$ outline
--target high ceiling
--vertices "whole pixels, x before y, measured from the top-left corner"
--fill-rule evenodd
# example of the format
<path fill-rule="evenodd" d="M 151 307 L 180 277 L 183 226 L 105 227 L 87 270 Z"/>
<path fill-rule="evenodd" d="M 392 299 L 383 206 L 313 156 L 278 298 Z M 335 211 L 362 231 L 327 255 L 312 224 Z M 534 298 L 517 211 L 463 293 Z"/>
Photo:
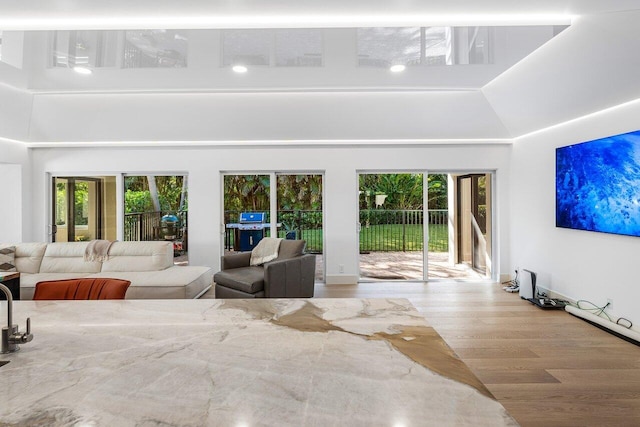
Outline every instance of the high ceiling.
<path fill-rule="evenodd" d="M 126 141 L 383 141 L 508 141 L 512 138 L 639 98 L 640 61 L 634 53 L 640 48 L 640 0 L 535 0 L 524 2 L 509 0 L 475 1 L 339 0 L 254 0 L 236 1 L 105 0 L 25 1 L 11 0 L 0 3 L 0 28 L 3 32 L 0 95 L 10 102 L 0 109 L 0 136 L 33 144 Z M 85 76 L 74 71 L 75 65 L 84 65 L 93 73 Z M 406 65 L 404 72 L 390 72 L 390 65 Z M 231 67 L 244 64 L 249 71 L 237 74 Z"/>
<path fill-rule="evenodd" d="M 638 9 L 637 0 L 530 0 L 524 1 L 502 0 L 446 0 L 434 1 L 412 0 L 185 0 L 177 2 L 173 0 L 67 0 L 4 0 L 0 6 L 0 28 L 8 30 L 76 29 L 209 28 L 270 28 L 314 27 L 394 26 L 475 25 L 565 24 L 570 16 Z"/>

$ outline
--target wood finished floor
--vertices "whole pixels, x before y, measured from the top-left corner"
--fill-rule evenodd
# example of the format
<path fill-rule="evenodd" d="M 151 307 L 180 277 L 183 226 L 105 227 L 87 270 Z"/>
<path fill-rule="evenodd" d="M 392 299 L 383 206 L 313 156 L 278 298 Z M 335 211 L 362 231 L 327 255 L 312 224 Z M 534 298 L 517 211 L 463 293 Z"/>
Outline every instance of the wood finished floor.
<path fill-rule="evenodd" d="M 378 282 L 356 285 L 316 285 L 315 298 L 376 298 L 407 297 L 516 420 L 523 426 L 640 426 L 640 347 L 609 334 L 563 311 L 540 309 L 520 299 L 517 294 L 505 293 L 499 284 L 479 283 L 408 283 Z"/>

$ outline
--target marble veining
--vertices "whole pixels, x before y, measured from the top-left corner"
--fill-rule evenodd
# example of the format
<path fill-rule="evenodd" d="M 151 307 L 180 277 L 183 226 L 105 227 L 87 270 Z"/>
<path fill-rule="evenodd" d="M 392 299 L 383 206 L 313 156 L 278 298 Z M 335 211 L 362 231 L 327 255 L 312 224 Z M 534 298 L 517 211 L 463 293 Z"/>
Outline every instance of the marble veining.
<path fill-rule="evenodd" d="M 359 426 L 464 426 L 518 425 L 406 299 L 346 299 L 266 300 L 136 300 L 114 301 L 19 301 L 14 304 L 16 322 L 32 317 L 34 340 L 16 353 L 1 358 L 12 362 L 0 368 L 0 426 Z"/>

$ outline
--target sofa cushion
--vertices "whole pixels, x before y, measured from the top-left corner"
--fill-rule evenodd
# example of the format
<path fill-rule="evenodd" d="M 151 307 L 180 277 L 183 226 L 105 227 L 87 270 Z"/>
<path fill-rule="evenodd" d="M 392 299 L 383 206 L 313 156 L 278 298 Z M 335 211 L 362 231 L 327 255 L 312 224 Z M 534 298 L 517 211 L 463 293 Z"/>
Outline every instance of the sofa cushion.
<path fill-rule="evenodd" d="M 57 243 L 49 243 L 46 248 L 39 272 L 44 273 L 96 273 L 100 271 L 102 266 L 102 262 L 90 262 L 84 261 L 84 255 L 89 242 L 59 242 Z"/>
<path fill-rule="evenodd" d="M 38 273 L 40 268 L 41 262 L 45 252 L 47 245 L 46 243 L 20 243 L 15 245 L 16 249 L 15 256 L 15 263 L 17 270 L 22 273 Z M 6 245 L 0 245 L 1 247 Z"/>
<path fill-rule="evenodd" d="M 0 246 L 0 272 L 13 272 L 17 271 L 15 263 L 15 256 L 16 246 Z"/>
<path fill-rule="evenodd" d="M 184 299 L 197 298 L 212 286 L 212 268 L 201 266 L 173 266 L 160 271 L 150 271 L 138 272 L 132 271 L 110 272 L 102 272 L 88 276 L 92 278 L 115 278 L 129 280 L 131 284 L 126 294 L 126 299 Z"/>
<path fill-rule="evenodd" d="M 299 256 L 303 255 L 306 242 L 303 240 L 283 240 L 280 244 L 277 260 L 293 258 Z"/>
<path fill-rule="evenodd" d="M 173 244 L 169 241 L 128 242 L 114 242 L 110 247 L 108 260 L 103 262 L 101 272 L 119 272 L 123 271 L 130 272 L 159 271 L 173 266 Z"/>
<path fill-rule="evenodd" d="M 251 266 L 228 270 L 224 270 L 219 272 L 214 275 L 214 283 L 251 294 L 264 290 L 264 268 L 257 266 Z"/>

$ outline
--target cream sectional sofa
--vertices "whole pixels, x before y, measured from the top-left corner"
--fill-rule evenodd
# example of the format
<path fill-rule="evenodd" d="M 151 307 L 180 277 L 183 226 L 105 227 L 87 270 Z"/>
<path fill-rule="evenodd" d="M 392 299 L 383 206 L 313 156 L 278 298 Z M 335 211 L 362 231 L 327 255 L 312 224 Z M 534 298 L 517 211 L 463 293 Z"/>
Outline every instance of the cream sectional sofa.
<path fill-rule="evenodd" d="M 88 277 L 103 277 L 130 280 L 131 284 L 126 295 L 126 299 L 175 299 L 198 298 L 211 287 L 213 273 L 209 267 L 189 266 L 174 266 L 173 261 L 173 246 L 171 242 L 157 241 L 145 242 L 115 242 L 110 246 L 108 259 L 103 262 L 88 262 L 83 259 L 88 242 L 42 243 L 24 243 L 16 244 L 15 261 L 16 268 L 21 274 L 20 280 L 21 300 L 32 299 L 36 283 L 41 281 Z"/>

